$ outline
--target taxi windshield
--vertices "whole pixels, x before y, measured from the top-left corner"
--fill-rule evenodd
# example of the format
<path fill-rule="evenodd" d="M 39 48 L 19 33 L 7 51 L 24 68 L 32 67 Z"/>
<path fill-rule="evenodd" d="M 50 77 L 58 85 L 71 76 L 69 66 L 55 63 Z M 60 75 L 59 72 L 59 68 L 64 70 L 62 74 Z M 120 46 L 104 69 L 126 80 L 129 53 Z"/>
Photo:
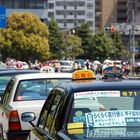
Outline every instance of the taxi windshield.
<path fill-rule="evenodd" d="M 67 129 L 80 128 L 102 128 L 109 127 L 107 128 L 116 127 L 127 127 L 136 126 L 140 127 L 140 89 L 135 89 L 137 90 L 131 89 L 126 89 L 122 90 L 106 90 L 90 91 L 78 92 L 74 93 L 74 97 L 70 118 L 69 116 L 69 121 L 67 125 Z"/>

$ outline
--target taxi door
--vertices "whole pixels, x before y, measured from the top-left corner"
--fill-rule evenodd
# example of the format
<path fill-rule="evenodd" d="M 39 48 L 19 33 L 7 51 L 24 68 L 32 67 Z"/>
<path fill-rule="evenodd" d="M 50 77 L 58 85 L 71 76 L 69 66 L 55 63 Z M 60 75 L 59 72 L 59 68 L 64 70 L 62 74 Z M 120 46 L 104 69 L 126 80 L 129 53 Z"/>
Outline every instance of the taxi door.
<path fill-rule="evenodd" d="M 29 136 L 28 135 L 28 140 L 54 140 L 58 139 L 53 137 L 55 137 L 54 135 L 56 134 L 52 134 L 52 132 L 56 132 L 56 124 L 55 126 L 56 116 L 60 113 L 62 102 L 63 102 L 62 97 L 62 95 L 57 92 L 57 94 L 50 94 L 46 102 L 45 103 L 40 115 L 37 125 L 31 132 Z"/>

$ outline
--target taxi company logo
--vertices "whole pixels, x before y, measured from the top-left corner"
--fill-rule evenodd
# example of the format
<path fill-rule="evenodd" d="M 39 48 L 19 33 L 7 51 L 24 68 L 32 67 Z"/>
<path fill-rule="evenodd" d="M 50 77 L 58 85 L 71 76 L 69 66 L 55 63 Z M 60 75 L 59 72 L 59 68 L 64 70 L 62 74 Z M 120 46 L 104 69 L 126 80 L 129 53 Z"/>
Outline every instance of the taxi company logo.
<path fill-rule="evenodd" d="M 122 69 L 118 67 L 110 66 L 112 67 L 108 67 L 103 70 L 103 73 L 108 76 L 117 76 L 122 74 Z"/>

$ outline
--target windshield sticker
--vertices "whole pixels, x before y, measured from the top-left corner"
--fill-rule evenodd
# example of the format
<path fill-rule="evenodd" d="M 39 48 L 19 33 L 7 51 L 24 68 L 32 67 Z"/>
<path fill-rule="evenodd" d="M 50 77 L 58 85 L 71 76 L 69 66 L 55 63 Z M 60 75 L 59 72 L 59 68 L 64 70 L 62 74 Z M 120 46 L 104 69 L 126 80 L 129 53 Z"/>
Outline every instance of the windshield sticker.
<path fill-rule="evenodd" d="M 20 95 L 16 97 L 16 100 L 21 101 L 23 100 L 23 96 L 20 96 Z"/>
<path fill-rule="evenodd" d="M 140 111 L 129 110 L 127 111 L 112 111 L 96 112 L 92 112 L 84 114 L 86 115 L 86 123 L 87 127 L 108 127 L 125 126 L 140 126 Z"/>
<path fill-rule="evenodd" d="M 67 133 L 72 134 L 83 134 L 84 133 L 84 129 L 71 129 L 67 131 L 69 132 Z"/>
<path fill-rule="evenodd" d="M 80 92 L 74 93 L 74 99 L 88 98 L 95 97 L 120 97 L 120 91 L 89 91 L 85 92 Z"/>
<path fill-rule="evenodd" d="M 83 112 L 81 111 L 76 111 L 75 114 L 75 116 L 82 116 L 83 114 Z"/>
<path fill-rule="evenodd" d="M 85 122 L 86 121 L 85 116 L 83 112 L 79 110 L 80 111 L 76 111 L 72 120 L 74 122 Z"/>
<path fill-rule="evenodd" d="M 86 120 L 85 116 L 79 116 L 77 117 L 73 117 L 73 122 L 85 122 Z"/>
<path fill-rule="evenodd" d="M 67 129 L 72 129 L 79 128 L 83 128 L 83 122 L 78 122 L 74 123 L 68 123 L 67 125 Z"/>

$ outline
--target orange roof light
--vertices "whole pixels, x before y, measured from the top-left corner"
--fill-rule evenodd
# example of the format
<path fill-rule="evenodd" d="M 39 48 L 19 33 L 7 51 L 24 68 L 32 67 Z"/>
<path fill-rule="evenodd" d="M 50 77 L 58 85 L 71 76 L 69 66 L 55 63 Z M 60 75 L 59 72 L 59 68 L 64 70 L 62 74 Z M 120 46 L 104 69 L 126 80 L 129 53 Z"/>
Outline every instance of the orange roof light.
<path fill-rule="evenodd" d="M 75 80 L 83 80 L 92 79 L 96 79 L 93 71 L 91 70 L 77 70 L 73 72 L 72 79 Z"/>

